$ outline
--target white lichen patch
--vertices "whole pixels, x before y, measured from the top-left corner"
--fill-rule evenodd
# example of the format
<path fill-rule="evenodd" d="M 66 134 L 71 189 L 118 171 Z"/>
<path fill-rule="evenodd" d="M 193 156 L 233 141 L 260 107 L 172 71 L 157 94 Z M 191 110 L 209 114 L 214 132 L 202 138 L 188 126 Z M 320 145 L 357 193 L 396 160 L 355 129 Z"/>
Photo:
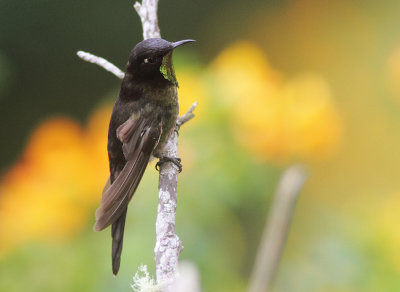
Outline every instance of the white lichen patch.
<path fill-rule="evenodd" d="M 158 283 L 157 284 L 155 279 L 149 275 L 149 273 L 146 265 L 142 265 L 141 267 L 140 265 L 138 272 L 136 272 L 133 278 L 133 283 L 131 286 L 134 292 L 161 292 L 164 286 L 163 284 Z"/>
<path fill-rule="evenodd" d="M 169 181 L 170 180 L 172 180 L 176 174 L 177 168 L 177 166 L 174 166 L 175 171 L 171 169 L 172 170 L 167 173 Z"/>
<path fill-rule="evenodd" d="M 167 204 L 170 199 L 170 193 L 167 191 L 165 191 L 161 189 L 159 193 L 159 201 L 165 204 L 166 202 Z"/>

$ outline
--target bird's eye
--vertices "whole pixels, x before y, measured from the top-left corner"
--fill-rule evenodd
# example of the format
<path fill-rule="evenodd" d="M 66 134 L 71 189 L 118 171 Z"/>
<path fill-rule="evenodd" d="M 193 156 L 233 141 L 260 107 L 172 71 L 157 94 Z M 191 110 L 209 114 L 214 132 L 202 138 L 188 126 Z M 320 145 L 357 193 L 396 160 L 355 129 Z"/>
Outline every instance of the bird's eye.
<path fill-rule="evenodd" d="M 156 59 L 155 58 L 147 57 L 149 58 L 145 58 L 143 61 L 143 63 L 147 64 L 150 63 L 155 63 Z"/>

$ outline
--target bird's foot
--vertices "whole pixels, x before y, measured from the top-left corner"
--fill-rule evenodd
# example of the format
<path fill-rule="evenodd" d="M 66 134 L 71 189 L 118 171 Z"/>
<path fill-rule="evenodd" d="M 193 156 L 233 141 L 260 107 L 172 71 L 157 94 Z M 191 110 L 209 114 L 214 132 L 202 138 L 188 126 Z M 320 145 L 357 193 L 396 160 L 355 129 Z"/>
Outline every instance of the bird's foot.
<path fill-rule="evenodd" d="M 177 122 L 174 130 L 177 135 L 178 137 L 179 135 L 179 131 L 181 126 L 182 125 Z"/>
<path fill-rule="evenodd" d="M 182 170 L 182 168 L 181 159 L 178 157 L 174 157 L 164 156 L 160 158 L 155 167 L 158 171 L 160 170 L 160 166 L 165 163 L 167 162 L 171 162 L 178 167 L 179 174 Z"/>

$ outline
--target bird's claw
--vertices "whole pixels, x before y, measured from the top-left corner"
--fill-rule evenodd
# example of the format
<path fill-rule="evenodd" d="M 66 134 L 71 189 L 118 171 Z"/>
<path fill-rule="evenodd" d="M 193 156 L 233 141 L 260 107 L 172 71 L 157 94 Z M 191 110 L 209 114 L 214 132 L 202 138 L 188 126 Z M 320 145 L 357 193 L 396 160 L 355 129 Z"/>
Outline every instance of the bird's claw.
<path fill-rule="evenodd" d="M 178 137 L 179 135 L 179 131 L 181 126 L 182 125 L 177 122 L 174 130 L 177 135 Z"/>
<path fill-rule="evenodd" d="M 176 166 L 178 167 L 178 172 L 180 173 L 182 171 L 182 167 L 181 160 L 179 157 L 172 157 L 164 156 L 160 158 L 158 162 L 157 162 L 155 167 L 158 172 L 160 170 L 161 165 L 167 162 L 171 162 Z"/>

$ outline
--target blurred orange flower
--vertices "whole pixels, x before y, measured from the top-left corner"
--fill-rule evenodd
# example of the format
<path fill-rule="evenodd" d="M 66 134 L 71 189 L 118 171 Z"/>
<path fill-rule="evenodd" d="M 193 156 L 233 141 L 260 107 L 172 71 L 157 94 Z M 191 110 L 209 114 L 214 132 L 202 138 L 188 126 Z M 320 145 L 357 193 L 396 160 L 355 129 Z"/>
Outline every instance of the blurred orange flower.
<path fill-rule="evenodd" d="M 232 129 L 239 143 L 252 153 L 267 161 L 281 163 L 287 163 L 293 160 L 311 160 L 324 158 L 332 154 L 336 150 L 341 137 L 341 120 L 334 104 L 328 84 L 320 76 L 313 74 L 303 74 L 292 80 L 283 81 L 275 71 L 271 69 L 266 58 L 261 50 L 252 43 L 241 41 L 229 47 L 218 56 L 211 66 L 216 80 L 219 94 L 225 98 L 232 108 Z"/>
<path fill-rule="evenodd" d="M 36 128 L 31 137 L 21 159 L 3 178 L 0 183 L 0 250 L 3 255 L 10 249 L 26 242 L 39 239 L 51 241 L 67 237 L 79 231 L 92 217 L 90 212 L 99 201 L 102 188 L 107 176 L 108 168 L 106 153 L 106 138 L 109 117 L 111 111 L 110 107 L 102 107 L 92 114 L 85 129 L 71 119 L 58 117 L 50 119 Z"/>
<path fill-rule="evenodd" d="M 90 220 L 94 219 L 93 210 L 99 203 L 101 199 L 101 193 L 109 173 L 106 147 L 108 127 L 111 110 L 111 106 L 104 106 L 97 109 L 90 115 L 87 125 L 83 127 L 71 119 L 62 117 L 54 117 L 44 122 L 34 130 L 28 142 L 21 159 L 0 179 L 0 256 L 6 254 L 9 250 L 25 243 L 37 240 L 52 241 L 68 238 L 81 230 Z M 202 111 L 207 103 L 206 94 L 206 86 L 192 69 L 186 68 L 181 76 L 182 85 L 179 90 L 181 106 L 181 113 L 186 112 L 194 101 L 198 100 L 202 105 L 196 110 L 196 114 Z"/>

